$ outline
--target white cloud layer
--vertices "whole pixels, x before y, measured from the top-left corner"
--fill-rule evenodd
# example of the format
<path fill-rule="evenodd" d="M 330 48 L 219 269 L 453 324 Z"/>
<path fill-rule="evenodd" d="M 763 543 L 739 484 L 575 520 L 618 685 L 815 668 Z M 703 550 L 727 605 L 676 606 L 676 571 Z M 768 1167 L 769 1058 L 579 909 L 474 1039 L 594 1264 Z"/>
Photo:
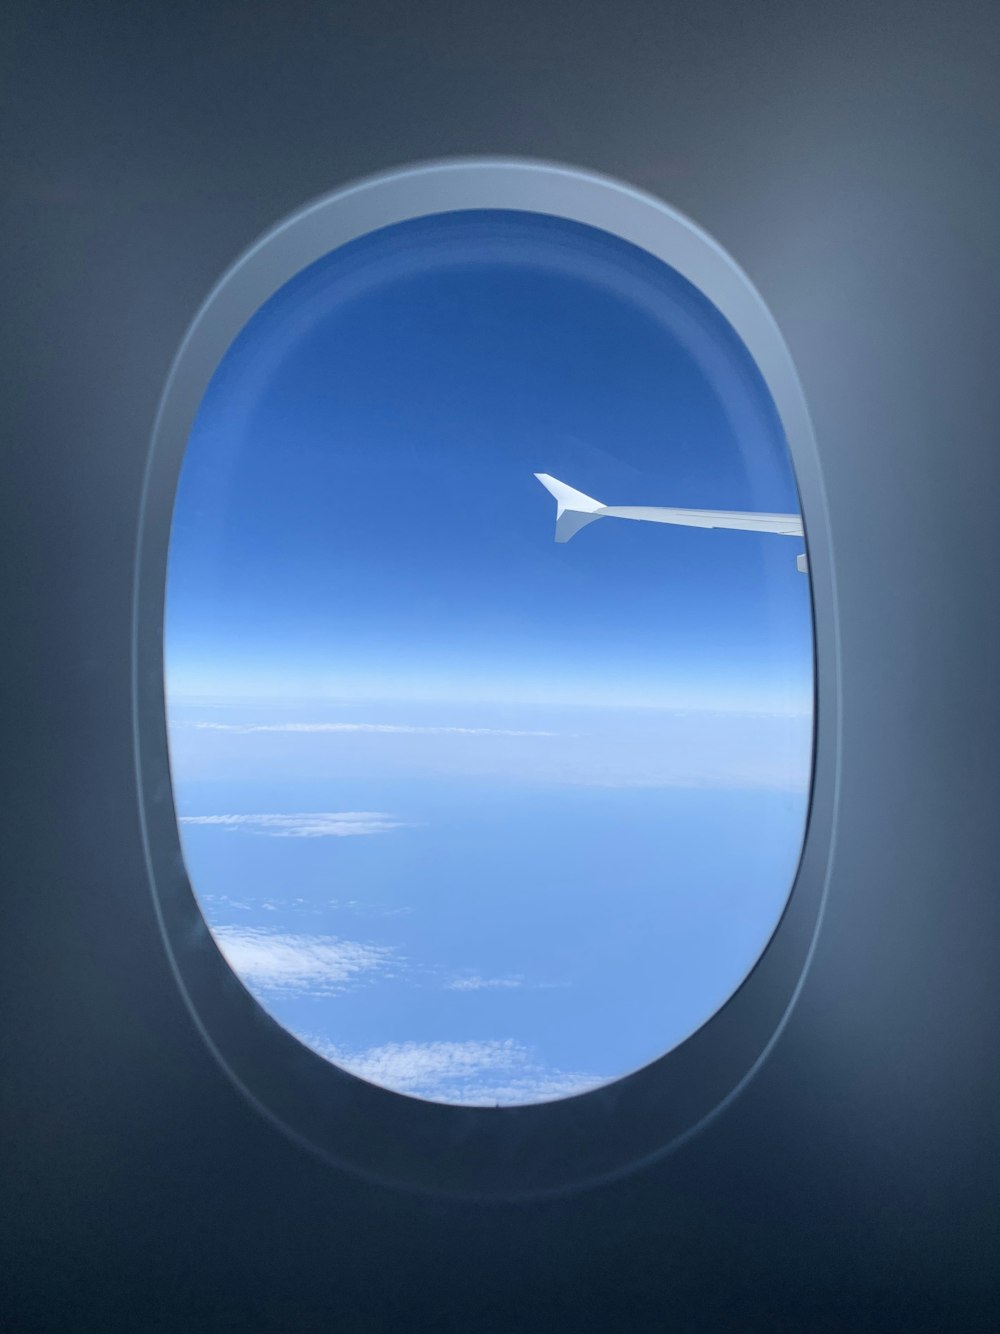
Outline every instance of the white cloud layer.
<path fill-rule="evenodd" d="M 217 826 L 235 830 L 243 828 L 256 833 L 279 837 L 293 837 L 302 838 L 360 836 L 382 833 L 408 826 L 393 816 L 382 812 L 316 812 L 293 814 L 238 814 L 179 816 L 180 824 L 199 826 Z"/>
<path fill-rule="evenodd" d="M 392 1043 L 363 1050 L 348 1050 L 321 1038 L 300 1035 L 301 1040 L 331 1061 L 370 1082 L 392 1090 L 433 1101 L 467 1105 L 513 1105 L 552 1100 L 580 1093 L 607 1082 L 602 1076 L 554 1069 L 540 1063 L 530 1049 L 514 1040 L 414 1042 Z"/>
<path fill-rule="evenodd" d="M 220 925 L 212 931 L 226 960 L 244 983 L 253 991 L 323 995 L 335 994 L 362 980 L 366 974 L 384 972 L 396 957 L 393 948 L 345 940 L 335 937 L 270 932 L 262 929 Z"/>
<path fill-rule="evenodd" d="M 555 732 L 540 730 L 527 730 L 475 727 L 373 723 L 326 722 L 235 723 L 204 721 L 179 721 L 171 725 L 211 731 L 242 733 L 344 733 L 464 735 L 473 736 L 544 737 L 555 736 Z"/>

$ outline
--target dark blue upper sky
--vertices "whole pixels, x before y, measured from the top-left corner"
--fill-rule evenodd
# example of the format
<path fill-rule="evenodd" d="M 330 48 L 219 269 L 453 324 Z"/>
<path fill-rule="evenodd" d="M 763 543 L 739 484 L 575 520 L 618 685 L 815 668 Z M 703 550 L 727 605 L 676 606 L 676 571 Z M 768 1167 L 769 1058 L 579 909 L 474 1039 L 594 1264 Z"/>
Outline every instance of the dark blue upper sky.
<path fill-rule="evenodd" d="M 546 216 L 496 211 L 437 215 L 373 233 L 328 255 L 293 279 L 260 309 L 228 350 L 198 413 L 180 481 L 169 566 L 167 665 L 172 694 L 480 701 L 808 707 L 812 668 L 808 581 L 794 568 L 801 541 L 772 535 L 612 522 L 591 526 L 563 547 L 553 543 L 554 503 L 532 474 L 546 471 L 605 502 L 797 512 L 799 505 L 785 441 L 773 404 L 750 356 L 717 309 L 670 267 L 608 233 Z"/>

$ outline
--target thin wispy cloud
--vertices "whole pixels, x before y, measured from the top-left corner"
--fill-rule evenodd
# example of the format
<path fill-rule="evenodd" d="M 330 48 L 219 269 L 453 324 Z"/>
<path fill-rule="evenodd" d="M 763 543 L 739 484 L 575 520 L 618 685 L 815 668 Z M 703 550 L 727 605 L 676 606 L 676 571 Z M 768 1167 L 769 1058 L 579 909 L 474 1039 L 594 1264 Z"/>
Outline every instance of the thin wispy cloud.
<path fill-rule="evenodd" d="M 254 992 L 321 995 L 337 994 L 373 975 L 384 973 L 396 959 L 396 951 L 390 947 L 347 940 L 336 937 L 286 933 L 234 926 L 213 927 L 213 934 L 226 960 L 244 983 Z"/>
<path fill-rule="evenodd" d="M 331 911 L 344 912 L 358 917 L 391 918 L 412 915 L 415 910 L 411 905 L 391 905 L 377 902 L 371 903 L 357 899 L 346 900 L 334 899 L 315 900 L 298 897 L 292 898 L 269 895 L 264 898 L 250 897 L 248 901 L 228 897 L 227 895 L 204 895 L 205 902 L 213 906 L 284 913 L 291 915 L 324 915 Z"/>
<path fill-rule="evenodd" d="M 301 1039 L 320 1054 L 354 1074 L 370 1082 L 398 1092 L 435 1101 L 469 1105 L 512 1105 L 551 1100 L 578 1094 L 607 1082 L 604 1077 L 588 1073 L 565 1071 L 544 1065 L 530 1048 L 514 1040 L 453 1041 L 392 1043 L 360 1050 L 346 1049 L 321 1038 L 300 1035 Z"/>
<path fill-rule="evenodd" d="M 446 989 L 457 991 L 477 991 L 487 989 L 519 989 L 525 985 L 522 975 L 513 975 L 498 977 L 485 977 L 478 975 L 471 975 L 454 978 L 446 984 Z"/>
<path fill-rule="evenodd" d="M 626 773 L 599 771 L 561 775 L 559 780 L 567 786 L 618 789 L 659 789 L 745 791 L 769 791 L 802 793 L 808 790 L 812 772 L 806 768 L 796 772 L 769 771 L 749 769 L 741 772 L 711 772 L 707 771 L 651 772 Z"/>
<path fill-rule="evenodd" d="M 205 904 L 211 905 L 213 912 L 222 909 L 226 910 L 235 909 L 242 911 L 253 911 L 255 904 L 242 899 L 238 899 L 226 894 L 206 894 L 201 896 Z M 266 907 L 267 903 L 260 906 Z"/>
<path fill-rule="evenodd" d="M 392 918 L 412 915 L 415 910 L 411 905 L 391 905 L 376 903 L 371 903 L 357 899 L 347 900 L 330 899 L 326 906 L 331 909 L 349 912 L 357 916 L 373 916 L 381 918 Z"/>
<path fill-rule="evenodd" d="M 223 827 L 232 830 L 245 830 L 274 837 L 315 838 L 325 837 L 365 836 L 389 832 L 396 829 L 408 827 L 406 823 L 384 812 L 314 812 L 293 814 L 229 814 L 180 816 L 179 821 L 182 825 Z"/>
<path fill-rule="evenodd" d="M 445 989 L 460 992 L 474 992 L 488 990 L 529 989 L 529 990 L 558 989 L 570 986 L 569 982 L 529 981 L 520 974 L 510 974 L 498 976 L 486 976 L 476 973 L 455 976 L 444 984 Z"/>
<path fill-rule="evenodd" d="M 174 721 L 171 726 L 200 730 L 248 734 L 253 733 L 292 733 L 305 734 L 344 733 L 486 736 L 525 737 L 549 737 L 557 735 L 553 731 L 441 725 L 421 725 L 377 723 L 318 722 L 245 723 L 204 721 Z"/>

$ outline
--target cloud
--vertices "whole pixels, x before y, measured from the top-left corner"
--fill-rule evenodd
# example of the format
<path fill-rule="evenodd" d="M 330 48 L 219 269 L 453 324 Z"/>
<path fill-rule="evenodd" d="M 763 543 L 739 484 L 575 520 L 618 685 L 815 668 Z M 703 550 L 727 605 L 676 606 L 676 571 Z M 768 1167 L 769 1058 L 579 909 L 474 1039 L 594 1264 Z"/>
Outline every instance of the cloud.
<path fill-rule="evenodd" d="M 378 812 L 318 812 L 293 814 L 240 814 L 179 816 L 180 824 L 203 826 L 217 826 L 235 830 L 245 827 L 256 833 L 277 837 L 294 837 L 301 838 L 357 836 L 376 834 L 410 826 L 391 815 Z"/>
<path fill-rule="evenodd" d="M 630 789 L 730 790 L 739 791 L 773 791 L 800 793 L 808 790 L 811 778 L 811 768 L 803 766 L 796 771 L 773 769 L 751 769 L 713 772 L 688 770 L 629 773 L 601 771 L 559 774 L 558 780 L 568 786 L 589 788 Z"/>
<path fill-rule="evenodd" d="M 493 978 L 488 978 L 476 974 L 456 978 L 446 984 L 447 989 L 458 991 L 473 991 L 485 989 L 501 989 L 520 988 L 524 986 L 524 978 L 520 975 L 515 975 Z"/>
<path fill-rule="evenodd" d="M 241 899 L 237 899 L 225 894 L 206 894 L 202 896 L 205 902 L 217 906 L 221 906 L 228 909 L 233 908 L 243 911 L 253 911 L 254 904 Z"/>
<path fill-rule="evenodd" d="M 213 927 L 213 934 L 226 960 L 244 983 L 253 991 L 288 993 L 307 992 L 314 995 L 336 994 L 371 973 L 384 972 L 396 958 L 393 948 L 345 940 L 335 937 L 271 932 L 267 930 L 234 926 Z"/>
<path fill-rule="evenodd" d="M 565 988 L 572 984 L 566 982 L 555 982 L 551 981 L 529 982 L 521 974 L 517 974 L 494 977 L 485 977 L 479 974 L 466 974 L 454 978 L 444 984 L 446 989 L 455 991 L 468 992 L 489 989 L 528 989 L 532 990 Z"/>
<path fill-rule="evenodd" d="M 545 1101 L 581 1093 L 606 1082 L 605 1077 L 545 1067 L 529 1048 L 513 1039 L 451 1042 L 445 1041 L 392 1043 L 360 1050 L 342 1048 L 322 1038 L 301 1035 L 301 1039 L 321 1055 L 369 1082 L 400 1092 L 433 1101 L 470 1105 L 512 1105 Z"/>
<path fill-rule="evenodd" d="M 170 725 L 201 730 L 240 733 L 341 733 L 465 735 L 472 736 L 545 737 L 558 735 L 550 731 L 451 726 L 392 724 L 385 723 L 305 722 L 290 722 L 259 724 L 204 721 L 177 721 Z"/>
<path fill-rule="evenodd" d="M 323 900 L 307 899 L 301 896 L 293 898 L 270 895 L 263 899 L 255 898 L 246 901 L 223 895 L 206 894 L 202 897 L 206 903 L 248 910 L 257 908 L 271 912 L 283 912 L 287 914 L 323 915 L 331 910 L 348 913 L 360 917 L 376 917 L 386 919 L 412 915 L 415 910 L 412 906 L 371 903 L 356 899 L 349 900 L 331 899 Z"/>

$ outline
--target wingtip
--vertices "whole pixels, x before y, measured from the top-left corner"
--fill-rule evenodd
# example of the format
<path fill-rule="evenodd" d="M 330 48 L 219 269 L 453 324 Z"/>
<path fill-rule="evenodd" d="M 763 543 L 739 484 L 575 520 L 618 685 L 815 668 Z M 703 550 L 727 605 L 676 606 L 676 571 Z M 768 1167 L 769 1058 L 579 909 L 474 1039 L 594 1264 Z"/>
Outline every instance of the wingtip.
<path fill-rule="evenodd" d="M 603 503 L 546 473 L 535 473 L 534 475 L 556 500 L 559 513 L 566 509 L 590 513 L 604 508 Z"/>
<path fill-rule="evenodd" d="M 604 508 L 601 503 L 546 473 L 535 473 L 534 475 L 556 500 L 556 518 L 555 541 L 563 544 L 590 522 L 599 517 Z"/>

